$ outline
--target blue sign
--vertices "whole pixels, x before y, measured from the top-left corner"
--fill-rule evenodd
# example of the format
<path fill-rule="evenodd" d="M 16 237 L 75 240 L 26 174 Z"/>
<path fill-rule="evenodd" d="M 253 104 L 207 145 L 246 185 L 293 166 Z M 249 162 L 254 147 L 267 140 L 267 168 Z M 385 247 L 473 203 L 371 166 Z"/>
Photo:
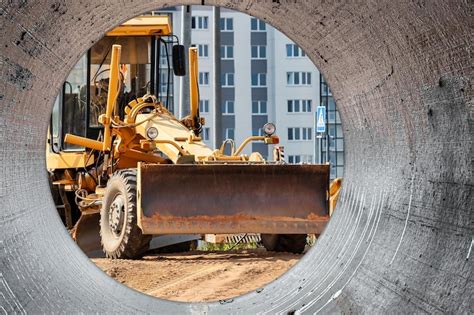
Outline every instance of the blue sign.
<path fill-rule="evenodd" d="M 325 133 L 326 131 L 326 107 L 324 106 L 317 106 L 316 117 L 316 132 L 319 133 Z"/>

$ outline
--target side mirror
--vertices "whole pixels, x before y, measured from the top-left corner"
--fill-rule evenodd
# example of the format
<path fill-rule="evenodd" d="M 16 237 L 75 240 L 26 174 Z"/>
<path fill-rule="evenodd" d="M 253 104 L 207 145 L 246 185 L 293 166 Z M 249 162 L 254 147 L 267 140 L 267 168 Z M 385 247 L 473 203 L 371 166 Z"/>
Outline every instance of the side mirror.
<path fill-rule="evenodd" d="M 185 76 L 186 74 L 186 64 L 185 49 L 184 45 L 174 45 L 172 48 L 172 61 L 173 71 L 176 76 Z"/>

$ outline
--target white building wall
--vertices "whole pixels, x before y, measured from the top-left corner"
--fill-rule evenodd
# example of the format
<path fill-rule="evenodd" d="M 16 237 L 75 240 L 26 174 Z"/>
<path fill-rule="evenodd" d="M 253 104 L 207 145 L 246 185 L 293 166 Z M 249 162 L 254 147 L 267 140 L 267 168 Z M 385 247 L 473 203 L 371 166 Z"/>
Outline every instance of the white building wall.
<path fill-rule="evenodd" d="M 276 93 L 277 87 L 275 78 L 276 68 L 276 59 L 277 57 L 275 49 L 275 45 L 276 35 L 279 31 L 272 27 L 267 24 L 267 66 L 268 102 L 268 121 L 273 123 L 276 125 L 277 129 L 276 133 L 282 137 L 282 130 L 277 121 L 277 113 L 279 109 L 277 105 L 278 101 Z M 272 156 L 272 151 L 270 151 L 268 156 Z"/>
<path fill-rule="evenodd" d="M 307 57 L 290 58 L 286 56 L 286 44 L 294 43 L 283 34 L 267 24 L 267 61 L 268 121 L 276 124 L 280 142 L 285 148 L 286 156 L 293 155 L 302 155 L 311 156 L 312 162 L 316 161 L 314 154 L 315 139 L 314 122 L 314 113 L 320 102 L 320 92 L 319 71 Z M 250 29 L 251 17 L 240 12 L 222 9 L 221 17 L 233 17 L 235 82 L 235 139 L 237 146 L 247 137 L 252 134 L 252 99 L 251 76 L 251 34 Z M 212 7 L 206 6 L 192 6 L 192 16 L 208 16 L 208 30 L 192 30 L 192 44 L 206 44 L 210 47 L 208 57 L 199 57 L 199 68 L 201 72 L 209 72 L 209 86 L 200 86 L 200 99 L 210 99 L 209 113 L 200 113 L 206 120 L 206 127 L 211 129 L 210 140 L 206 142 L 213 147 L 217 146 L 212 142 L 214 130 L 213 125 L 213 108 L 222 104 L 213 104 L 212 89 L 213 66 Z M 311 86 L 288 86 L 286 76 L 287 71 L 311 72 Z M 312 99 L 312 110 L 308 113 L 287 113 L 287 99 Z M 288 129 L 292 127 L 306 127 L 311 128 L 312 136 L 310 141 L 288 141 Z M 174 31 L 179 35 L 181 22 L 181 7 L 178 8 L 173 17 Z M 179 91 L 176 83 L 175 88 L 175 108 L 179 108 Z M 252 151 L 249 145 L 244 152 L 248 154 Z M 271 158 L 271 148 L 268 154 Z"/>
<path fill-rule="evenodd" d="M 294 43 L 281 32 L 274 31 L 274 47 L 273 45 L 274 59 L 278 62 L 273 62 L 275 71 L 273 77 L 274 84 L 275 110 L 275 120 L 279 133 L 281 143 L 285 148 L 286 156 L 293 155 L 300 155 L 313 156 L 314 152 L 314 113 L 320 102 L 320 91 L 319 72 L 312 62 L 306 57 L 286 57 L 286 44 Z M 290 99 L 312 99 L 312 105 L 311 112 L 305 113 L 289 113 L 287 109 L 287 101 Z M 287 84 L 287 72 L 311 72 L 311 85 L 307 86 L 292 86 Z M 288 141 L 288 128 L 293 127 L 303 127 L 312 128 L 312 136 L 310 141 L 304 140 L 294 141 Z M 314 156 L 311 161 L 315 161 Z"/>
<path fill-rule="evenodd" d="M 212 140 L 215 131 L 213 127 L 213 109 L 215 105 L 213 102 L 213 83 L 214 71 L 212 62 L 214 54 L 213 53 L 213 39 L 212 35 L 213 17 L 212 8 L 200 6 L 192 6 L 192 16 L 204 16 L 208 17 L 208 29 L 192 29 L 191 42 L 194 45 L 208 45 L 209 48 L 208 53 L 208 57 L 199 57 L 199 72 L 209 72 L 209 85 L 199 85 L 200 99 L 205 99 L 209 100 L 209 112 L 200 115 L 205 118 L 205 124 L 204 128 L 210 128 L 209 140 L 205 141 L 207 144 L 213 146 Z"/>
<path fill-rule="evenodd" d="M 251 106 L 252 102 L 251 95 L 251 61 L 250 38 L 250 16 L 232 11 L 227 11 L 222 15 L 232 17 L 234 21 L 234 55 L 235 77 L 235 121 L 236 125 L 235 136 L 235 140 L 237 145 L 243 142 L 245 138 L 251 136 L 252 130 L 252 117 Z M 251 154 L 251 144 L 243 152 L 247 154 Z"/>

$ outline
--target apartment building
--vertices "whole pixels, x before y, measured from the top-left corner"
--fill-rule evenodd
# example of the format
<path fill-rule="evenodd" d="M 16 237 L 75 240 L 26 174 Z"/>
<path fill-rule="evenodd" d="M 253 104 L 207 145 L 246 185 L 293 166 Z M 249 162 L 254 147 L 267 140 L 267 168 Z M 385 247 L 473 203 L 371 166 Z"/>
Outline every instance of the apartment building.
<path fill-rule="evenodd" d="M 343 148 L 344 144 L 342 126 L 335 102 L 327 83 L 302 49 L 283 34 L 263 21 L 242 13 L 226 9 L 221 9 L 220 27 L 221 83 L 221 104 L 215 104 L 213 97 L 214 81 L 213 54 L 214 50 L 213 27 L 213 8 L 208 6 L 192 6 L 191 43 L 198 48 L 199 60 L 200 112 L 206 121 L 203 131 L 203 139 L 211 146 L 216 146 L 213 142 L 215 132 L 220 132 L 223 139 L 231 138 L 238 144 L 251 135 L 260 135 L 262 131 L 261 127 L 267 122 L 275 122 L 280 140 L 285 149 L 286 159 L 288 163 L 331 163 L 331 178 L 343 176 L 344 156 Z M 328 135 L 315 135 L 315 109 L 320 105 L 328 107 Z M 177 7 L 161 11 L 155 14 L 171 14 L 175 34 L 181 34 L 184 7 Z M 272 148 L 262 143 L 254 143 L 243 152 L 259 151 L 265 158 L 272 158 Z M 215 106 L 220 106 L 222 112 L 221 123 L 221 130 L 214 130 L 214 117 L 213 113 Z M 180 96 L 179 84 L 173 84 L 173 107 L 178 115 Z M 167 78 L 163 78 L 163 83 L 167 82 Z"/>

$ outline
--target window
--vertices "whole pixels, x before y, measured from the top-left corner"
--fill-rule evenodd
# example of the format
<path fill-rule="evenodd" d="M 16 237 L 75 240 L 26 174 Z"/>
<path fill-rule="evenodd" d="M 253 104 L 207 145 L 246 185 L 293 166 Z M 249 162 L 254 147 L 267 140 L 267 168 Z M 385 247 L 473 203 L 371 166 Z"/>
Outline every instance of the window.
<path fill-rule="evenodd" d="M 201 99 L 199 102 L 199 112 L 202 113 L 208 113 L 209 111 L 209 100 L 205 99 Z"/>
<path fill-rule="evenodd" d="M 233 18 L 221 18 L 220 21 L 220 27 L 221 31 L 233 31 Z"/>
<path fill-rule="evenodd" d="M 287 103 L 287 109 L 288 113 L 303 113 L 312 112 L 312 100 L 307 99 L 297 100 L 299 99 L 295 99 L 293 100 L 288 100 Z"/>
<path fill-rule="evenodd" d="M 266 57 L 266 46 L 262 45 L 254 45 L 256 46 L 251 46 L 251 55 L 252 59 L 265 59 Z"/>
<path fill-rule="evenodd" d="M 234 47 L 230 45 L 222 45 L 221 48 L 221 58 L 224 59 L 232 59 L 234 58 L 233 49 Z"/>
<path fill-rule="evenodd" d="M 221 76 L 221 83 L 222 87 L 233 87 L 234 85 L 234 73 L 223 73 Z"/>
<path fill-rule="evenodd" d="M 199 85 L 209 85 L 209 72 L 199 72 Z"/>
<path fill-rule="evenodd" d="M 208 127 L 202 129 L 202 139 L 205 141 L 209 141 L 210 137 L 210 128 Z"/>
<path fill-rule="evenodd" d="M 224 138 L 227 139 L 234 139 L 234 128 L 226 128 L 225 131 Z"/>
<path fill-rule="evenodd" d="M 331 111 L 335 111 L 336 109 L 334 98 L 333 96 L 329 96 L 327 97 L 328 109 Z"/>
<path fill-rule="evenodd" d="M 288 140 L 292 140 L 296 141 L 301 140 L 307 141 L 312 139 L 312 128 L 301 128 L 298 127 L 294 128 L 288 128 Z"/>
<path fill-rule="evenodd" d="M 313 156 L 311 155 L 301 155 L 301 161 L 304 163 L 312 163 L 313 161 Z"/>
<path fill-rule="evenodd" d="M 300 156 L 298 155 L 288 155 L 288 163 L 292 164 L 296 164 L 300 162 Z"/>
<path fill-rule="evenodd" d="M 165 66 L 167 66 L 168 62 L 171 64 L 172 55 L 171 57 L 172 44 L 163 44 L 161 45 L 160 46 L 160 65 Z"/>
<path fill-rule="evenodd" d="M 55 148 L 59 150 L 61 142 L 59 138 L 61 129 L 60 118 L 62 114 L 66 114 L 62 117 L 65 119 L 62 128 L 64 132 L 84 136 L 86 135 L 86 127 L 83 123 L 86 118 L 86 113 L 85 108 L 82 104 L 86 104 L 85 93 L 80 93 L 86 89 L 88 80 L 87 75 L 87 56 L 84 54 L 75 66 L 73 71 L 69 74 L 67 80 L 63 85 L 64 91 L 60 92 L 56 99 L 53 110 L 52 117 L 53 122 L 52 127 L 53 137 L 52 142 Z M 105 100 L 98 100 L 100 104 L 95 110 L 92 106 L 89 115 L 90 120 L 89 123 L 91 127 L 99 127 L 98 116 L 105 112 Z M 62 141 L 65 150 L 85 150 L 82 147 L 66 143 Z M 103 71 L 106 72 L 97 75 L 102 79 L 106 80 L 110 77 L 108 71 Z M 62 113 L 60 109 L 62 106 Z"/>
<path fill-rule="evenodd" d="M 292 57 L 305 57 L 306 55 L 302 49 L 300 48 L 295 44 L 286 44 L 286 56 L 291 58 Z"/>
<path fill-rule="evenodd" d="M 267 102 L 265 101 L 253 101 L 252 104 L 252 114 L 267 114 Z"/>
<path fill-rule="evenodd" d="M 302 140 L 311 140 L 312 138 L 311 129 L 313 128 L 302 128 Z"/>
<path fill-rule="evenodd" d="M 302 78 L 301 83 L 302 81 L 302 85 L 311 85 L 311 73 L 309 72 L 302 72 L 301 74 Z"/>
<path fill-rule="evenodd" d="M 320 88 L 322 97 L 323 96 L 331 96 L 332 94 L 327 83 L 325 79 L 321 74 L 320 77 L 320 81 L 321 86 Z"/>
<path fill-rule="evenodd" d="M 263 128 L 254 128 L 252 131 L 252 136 L 262 136 L 264 135 Z"/>
<path fill-rule="evenodd" d="M 266 86 L 266 73 L 253 73 L 251 79 L 252 86 Z"/>
<path fill-rule="evenodd" d="M 167 73 L 168 72 L 162 71 L 160 74 L 160 93 L 163 93 L 161 94 L 166 95 L 168 90 L 168 79 L 171 78 L 169 79 L 173 78 L 171 76 L 169 78 Z M 169 85 L 170 90 L 169 92 L 171 96 L 173 90 L 172 85 L 173 84 L 171 80 L 170 83 L 170 87 Z"/>
<path fill-rule="evenodd" d="M 306 100 L 302 100 L 302 112 L 312 112 L 312 101 L 308 99 Z"/>
<path fill-rule="evenodd" d="M 287 84 L 290 85 L 311 85 L 311 72 L 287 72 Z"/>
<path fill-rule="evenodd" d="M 232 101 L 228 100 L 224 102 L 222 106 L 222 114 L 226 115 L 230 115 L 234 114 L 234 101 Z"/>
<path fill-rule="evenodd" d="M 300 112 L 300 100 L 288 100 L 287 103 L 287 109 L 289 113 L 296 112 Z"/>
<path fill-rule="evenodd" d="M 265 31 L 266 29 L 266 24 L 262 21 L 256 18 L 251 18 L 251 30 L 254 31 Z"/>
<path fill-rule="evenodd" d="M 313 157 L 312 159 L 312 155 L 288 155 L 288 163 L 292 164 L 305 163 L 312 163 Z"/>
<path fill-rule="evenodd" d="M 342 126 L 341 127 L 340 119 L 336 104 L 325 79 L 321 74 L 320 76 L 321 105 L 326 106 L 328 113 L 328 132 L 330 136 L 329 141 L 329 162 L 331 163 L 330 176 L 331 180 L 337 176 L 342 176 L 344 163 L 344 142 Z M 320 149 L 321 157 L 320 163 L 326 162 L 325 156 L 327 140 L 323 138 L 323 143 Z"/>
<path fill-rule="evenodd" d="M 299 73 L 297 72 L 287 72 L 287 84 L 290 85 L 298 85 L 299 83 Z"/>
<path fill-rule="evenodd" d="M 201 30 L 207 30 L 208 28 L 208 17 L 206 16 L 193 16 L 192 18 L 191 25 L 192 29 Z"/>
<path fill-rule="evenodd" d="M 208 57 L 209 55 L 209 46 L 206 44 L 199 44 L 198 46 L 197 44 L 198 50 L 198 56 L 201 57 Z"/>

